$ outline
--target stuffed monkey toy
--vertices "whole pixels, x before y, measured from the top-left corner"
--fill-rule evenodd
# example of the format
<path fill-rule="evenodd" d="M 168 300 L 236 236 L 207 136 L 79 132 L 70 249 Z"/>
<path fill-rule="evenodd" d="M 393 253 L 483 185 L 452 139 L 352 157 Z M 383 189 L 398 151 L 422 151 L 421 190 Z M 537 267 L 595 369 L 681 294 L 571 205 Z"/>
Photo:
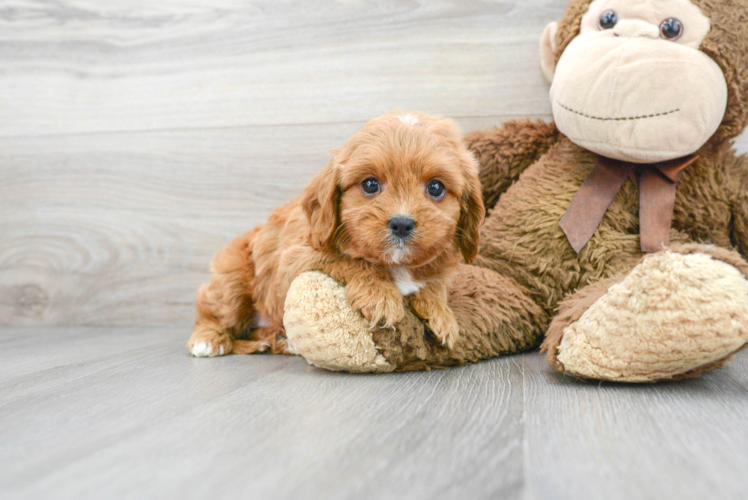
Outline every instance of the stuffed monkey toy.
<path fill-rule="evenodd" d="M 548 25 L 541 39 L 541 68 L 551 82 L 550 96 L 555 123 L 511 121 L 496 129 L 468 134 L 465 141 L 477 157 L 488 216 L 482 231 L 480 253 L 473 265 L 462 265 L 450 288 L 449 301 L 460 326 L 460 336 L 452 350 L 441 345 L 411 311 L 395 329 L 370 329 L 368 323 L 347 304 L 343 288 L 323 273 L 306 273 L 295 279 L 287 298 L 284 322 L 291 347 L 317 367 L 355 372 L 387 372 L 447 367 L 542 346 L 551 364 L 559 371 L 574 376 L 611 381 L 648 382 L 694 376 L 721 365 L 748 343 L 748 158 L 736 155 L 730 143 L 748 124 L 748 4 L 743 0 L 571 0 L 561 22 Z"/>

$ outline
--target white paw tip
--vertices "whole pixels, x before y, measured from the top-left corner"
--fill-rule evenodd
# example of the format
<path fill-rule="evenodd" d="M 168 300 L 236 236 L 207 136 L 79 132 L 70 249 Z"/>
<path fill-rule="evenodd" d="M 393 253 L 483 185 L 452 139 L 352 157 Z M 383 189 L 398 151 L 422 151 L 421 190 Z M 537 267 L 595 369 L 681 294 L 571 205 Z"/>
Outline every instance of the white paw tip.
<path fill-rule="evenodd" d="M 213 355 L 213 350 L 210 344 L 206 342 L 200 342 L 202 343 L 197 343 L 193 345 L 190 352 L 192 356 L 199 357 L 209 357 Z M 223 354 L 223 348 L 221 345 L 221 354 Z"/>

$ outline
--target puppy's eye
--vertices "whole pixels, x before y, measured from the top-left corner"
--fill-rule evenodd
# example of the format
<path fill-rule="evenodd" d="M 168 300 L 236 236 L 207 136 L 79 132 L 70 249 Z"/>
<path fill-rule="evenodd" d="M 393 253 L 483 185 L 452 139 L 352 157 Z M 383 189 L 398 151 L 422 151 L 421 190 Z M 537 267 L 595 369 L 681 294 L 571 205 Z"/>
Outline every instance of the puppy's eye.
<path fill-rule="evenodd" d="M 443 184 L 439 181 L 433 180 L 427 186 L 426 190 L 429 196 L 433 198 L 438 200 L 444 197 L 445 192 L 445 188 Z"/>
<path fill-rule="evenodd" d="M 361 186 L 364 193 L 368 195 L 374 195 L 380 191 L 380 185 L 378 180 L 374 178 L 368 178 L 362 182 Z"/>
<path fill-rule="evenodd" d="M 668 18 L 661 23 L 660 28 L 660 33 L 661 37 L 667 40 L 674 41 L 681 37 L 682 33 L 683 35 L 684 28 L 682 24 L 678 19 L 674 18 Z"/>
<path fill-rule="evenodd" d="M 618 18 L 617 13 L 613 10 L 606 10 L 601 16 L 599 20 L 599 26 L 602 30 L 606 30 L 611 29 L 616 26 L 618 22 Z"/>

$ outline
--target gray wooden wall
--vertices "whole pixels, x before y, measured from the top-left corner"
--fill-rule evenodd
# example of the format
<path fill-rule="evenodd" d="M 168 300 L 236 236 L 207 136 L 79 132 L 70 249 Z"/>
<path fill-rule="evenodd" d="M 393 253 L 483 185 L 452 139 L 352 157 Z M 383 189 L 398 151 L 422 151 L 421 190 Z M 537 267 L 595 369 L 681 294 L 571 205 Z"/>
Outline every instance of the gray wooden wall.
<path fill-rule="evenodd" d="M 186 324 L 192 321 L 194 289 L 208 277 L 208 263 L 213 253 L 237 234 L 263 221 L 275 206 L 295 195 L 326 161 L 326 150 L 339 146 L 367 120 L 396 107 L 455 117 L 465 131 L 497 124 L 511 117 L 551 118 L 546 86 L 538 67 L 538 39 L 546 23 L 560 17 L 567 0 L 252 0 L 1 0 L 0 5 L 0 325 L 133 325 Z M 748 151 L 748 135 L 738 140 L 738 149 Z"/>

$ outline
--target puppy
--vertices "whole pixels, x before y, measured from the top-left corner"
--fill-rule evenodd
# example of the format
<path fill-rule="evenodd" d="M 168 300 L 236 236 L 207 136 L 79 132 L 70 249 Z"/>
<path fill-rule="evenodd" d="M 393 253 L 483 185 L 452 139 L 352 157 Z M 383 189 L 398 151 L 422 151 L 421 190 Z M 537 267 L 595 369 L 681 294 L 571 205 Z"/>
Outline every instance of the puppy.
<path fill-rule="evenodd" d="M 372 326 L 392 327 L 404 317 L 403 296 L 410 296 L 412 309 L 444 344 L 451 348 L 459 334 L 457 322 L 447 303 L 447 284 L 461 259 L 470 263 L 478 252 L 480 227 L 485 215 L 476 161 L 464 145 L 460 131 L 452 121 L 414 113 L 391 112 L 369 122 L 340 149 L 333 151 L 330 161 L 297 198 L 273 212 L 267 222 L 233 241 L 213 258 L 210 282 L 197 291 L 197 320 L 187 347 L 193 356 L 213 356 L 231 353 L 251 353 L 269 349 L 276 354 L 292 352 L 284 336 L 283 321 L 285 297 L 293 279 L 304 271 L 318 270 L 343 283 L 350 306 L 360 311 Z M 250 329 L 249 340 L 239 338 Z"/>

